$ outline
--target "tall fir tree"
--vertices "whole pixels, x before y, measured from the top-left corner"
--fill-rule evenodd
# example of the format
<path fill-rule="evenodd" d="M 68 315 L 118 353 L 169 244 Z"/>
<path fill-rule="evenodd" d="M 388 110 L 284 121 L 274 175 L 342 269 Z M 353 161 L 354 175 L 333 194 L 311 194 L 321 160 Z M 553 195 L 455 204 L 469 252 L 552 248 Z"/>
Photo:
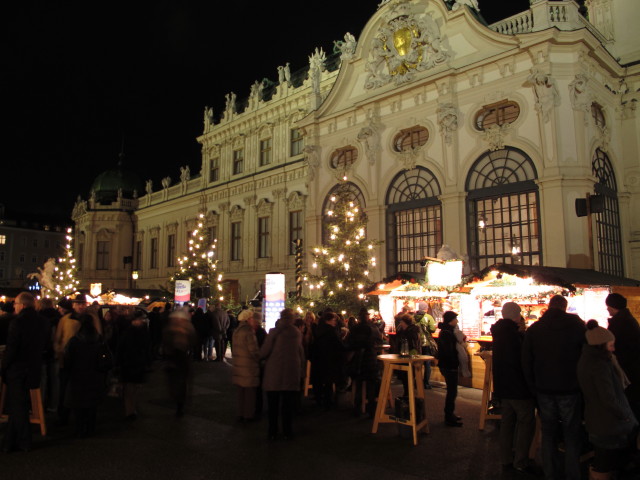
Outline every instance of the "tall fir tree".
<path fill-rule="evenodd" d="M 355 315 L 360 308 L 368 306 L 369 300 L 366 295 L 366 290 L 371 284 L 370 273 L 376 266 L 376 259 L 374 255 L 374 247 L 382 242 L 374 240 L 367 240 L 366 235 L 367 217 L 346 187 L 346 182 L 331 198 L 330 208 L 325 213 L 324 229 L 326 236 L 325 244 L 312 248 L 313 262 L 311 270 L 305 277 L 309 296 L 301 300 L 315 309 L 324 309 L 328 307 L 338 312 L 343 311 Z"/>
<path fill-rule="evenodd" d="M 188 241 L 188 249 L 186 254 L 178 257 L 178 269 L 170 279 L 170 291 L 175 291 L 175 280 L 191 280 L 191 301 L 196 301 L 200 296 L 207 297 L 212 301 L 225 301 L 222 281 L 223 275 L 217 268 L 218 261 L 216 257 L 217 239 L 210 238 L 210 233 L 205 224 L 204 214 L 200 213 L 198 220 L 197 228 L 192 232 Z"/>
<path fill-rule="evenodd" d="M 77 277 L 77 262 L 74 254 L 73 243 L 72 228 L 68 228 L 65 240 L 66 241 L 63 254 L 55 262 L 53 272 L 49 272 L 46 264 L 41 280 L 41 294 L 43 297 L 56 299 L 56 301 L 74 294 L 79 289 L 79 281 Z M 46 278 L 50 274 L 52 278 Z M 49 263 L 53 259 L 49 259 Z"/>

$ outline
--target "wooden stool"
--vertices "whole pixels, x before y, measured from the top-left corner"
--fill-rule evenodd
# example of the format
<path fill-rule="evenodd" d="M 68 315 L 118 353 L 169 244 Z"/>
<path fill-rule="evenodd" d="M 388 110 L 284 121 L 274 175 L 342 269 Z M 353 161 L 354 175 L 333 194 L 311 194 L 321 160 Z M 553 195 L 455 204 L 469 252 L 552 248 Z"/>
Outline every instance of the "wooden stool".
<path fill-rule="evenodd" d="M 46 422 L 42 400 L 41 389 L 37 388 L 35 389 L 30 389 L 31 408 L 30 419 L 30 423 L 40 425 L 40 431 L 42 436 L 46 436 Z M 3 414 L 4 405 L 6 393 L 6 390 L 0 382 L 0 422 L 6 422 L 8 419 L 8 415 Z"/>
<path fill-rule="evenodd" d="M 395 370 L 407 372 L 408 384 L 409 420 L 384 413 L 386 402 L 378 401 L 372 432 L 377 433 L 379 423 L 401 423 L 411 427 L 413 435 L 413 444 L 417 446 L 417 432 L 422 431 L 429 434 L 429 428 L 426 413 L 426 406 L 423 379 L 424 371 L 424 362 L 430 361 L 435 357 L 423 355 L 419 355 L 408 357 L 401 357 L 395 354 L 377 356 L 384 364 L 382 380 L 378 399 L 391 398 L 391 379 Z M 415 401 L 416 397 L 423 400 L 423 418 L 418 424 Z"/>
<path fill-rule="evenodd" d="M 492 351 L 483 351 L 475 354 L 481 357 L 485 363 L 485 371 L 481 404 L 481 408 L 479 424 L 479 429 L 484 431 L 486 420 L 491 419 L 501 419 L 501 415 L 495 414 L 490 414 L 489 411 L 492 388 Z"/>

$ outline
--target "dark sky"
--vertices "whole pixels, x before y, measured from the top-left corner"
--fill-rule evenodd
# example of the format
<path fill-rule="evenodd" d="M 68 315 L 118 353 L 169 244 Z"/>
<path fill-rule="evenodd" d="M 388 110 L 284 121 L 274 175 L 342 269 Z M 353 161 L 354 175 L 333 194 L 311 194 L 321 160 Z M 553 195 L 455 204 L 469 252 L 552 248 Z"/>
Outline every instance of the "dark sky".
<path fill-rule="evenodd" d="M 277 80 L 277 66 L 290 62 L 292 71 L 303 68 L 315 47 L 323 47 L 328 54 L 348 30 L 357 37 L 381 0 L 348 0 L 254 2 L 180 1 L 175 0 L 94 2 L 19 1 L 5 10 L 2 22 L 2 57 L 7 61 L 0 74 L 4 118 L 0 202 L 6 205 L 9 215 L 19 216 L 22 211 L 68 217 L 78 193 L 86 198 L 94 178 L 101 172 L 116 165 L 124 136 L 125 165 L 140 174 L 141 180 L 152 178 L 156 187 L 163 176 L 178 177 L 180 166 L 188 164 L 194 173 L 200 170 L 200 147 L 194 138 L 202 132 L 203 106 L 212 104 L 219 115 L 226 93 L 233 90 L 241 98 L 248 96 L 251 83 L 264 77 Z M 489 23 L 527 9 L 530 0 L 479 0 L 481 12 Z"/>

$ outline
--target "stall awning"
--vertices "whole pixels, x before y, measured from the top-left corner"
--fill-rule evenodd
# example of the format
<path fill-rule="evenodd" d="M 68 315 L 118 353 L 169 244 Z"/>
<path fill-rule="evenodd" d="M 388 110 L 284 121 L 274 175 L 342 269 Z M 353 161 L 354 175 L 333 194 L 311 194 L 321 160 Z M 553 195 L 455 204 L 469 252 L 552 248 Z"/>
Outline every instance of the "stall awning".
<path fill-rule="evenodd" d="M 476 275 L 479 278 L 484 278 L 491 272 L 497 272 L 517 276 L 523 278 L 532 277 L 537 284 L 552 285 L 561 287 L 574 292 L 578 286 L 617 286 L 640 287 L 640 281 L 638 280 L 615 276 L 589 269 L 584 269 L 538 266 L 503 264 L 495 264 L 484 269 Z"/>

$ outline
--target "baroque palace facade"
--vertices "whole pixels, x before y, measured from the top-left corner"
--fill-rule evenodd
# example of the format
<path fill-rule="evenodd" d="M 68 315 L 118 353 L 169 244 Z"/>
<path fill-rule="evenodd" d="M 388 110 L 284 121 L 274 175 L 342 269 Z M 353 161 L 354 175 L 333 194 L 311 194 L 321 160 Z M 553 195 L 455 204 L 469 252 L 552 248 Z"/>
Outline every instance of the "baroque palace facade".
<path fill-rule="evenodd" d="M 640 278 L 640 215 L 632 213 L 640 206 L 640 126 L 636 108 L 640 93 L 640 38 L 635 34 L 640 15 L 634 0 L 586 0 L 589 21 L 574 1 L 531 0 L 531 9 L 492 25 L 485 25 L 473 0 L 388 0 L 381 3 L 357 39 L 349 33 L 336 46 L 336 53 L 328 56 L 318 48 L 310 55 L 308 69 L 292 74 L 287 67 L 278 67 L 279 78 L 272 86 L 255 82 L 248 99 L 241 102 L 230 92 L 220 120 L 205 108 L 201 171 L 193 175 L 185 166 L 176 184 L 167 176 L 158 189 L 148 180 L 143 193 L 120 167 L 97 178 L 89 200 L 79 199 L 74 208 L 76 247 L 83 283 L 100 282 L 107 288 L 156 288 L 166 284 L 202 212 L 211 235 L 216 238 L 219 266 L 241 302 L 259 290 L 266 272 L 287 273 L 287 290 L 294 291 L 295 239 L 302 239 L 308 263 L 310 247 L 322 243 L 322 222 L 336 188 L 346 188 L 368 216 L 367 237 L 385 241 L 377 247 L 378 269 L 372 273 L 372 282 L 400 272 L 419 272 L 423 256 L 435 257 L 443 243 L 468 260 L 468 266 L 475 271 L 497 262 L 593 269 L 613 275 Z M 577 216 L 576 199 L 587 199 L 592 217 Z M 132 284 L 133 269 L 140 277 Z"/>

